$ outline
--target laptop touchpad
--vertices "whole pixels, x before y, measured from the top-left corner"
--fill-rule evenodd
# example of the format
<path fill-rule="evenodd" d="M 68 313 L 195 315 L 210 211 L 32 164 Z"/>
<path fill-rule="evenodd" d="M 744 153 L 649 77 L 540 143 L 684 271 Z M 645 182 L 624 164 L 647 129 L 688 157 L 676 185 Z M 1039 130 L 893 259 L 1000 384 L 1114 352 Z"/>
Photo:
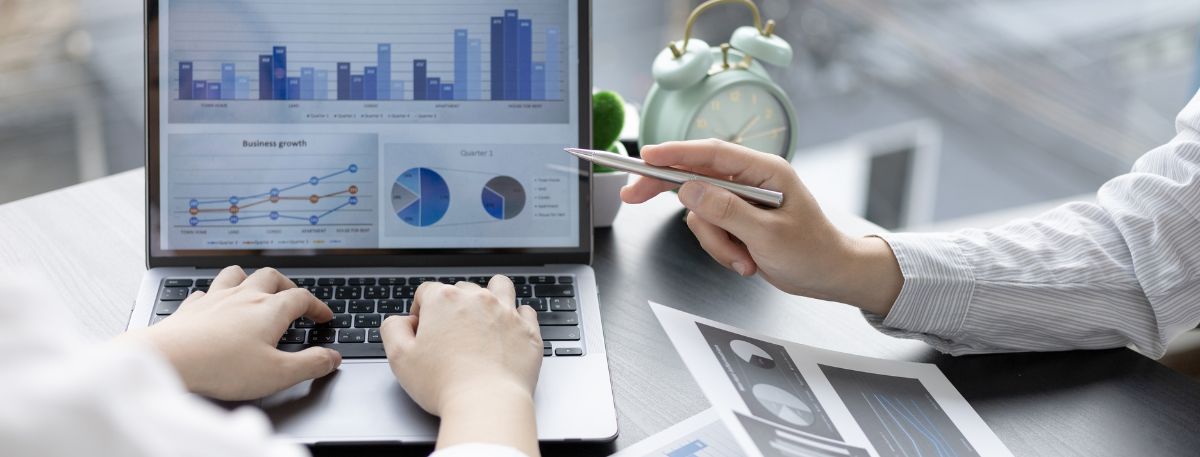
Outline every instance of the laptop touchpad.
<path fill-rule="evenodd" d="M 309 443 L 328 441 L 386 441 L 431 442 L 436 438 L 437 418 L 426 413 L 410 399 L 396 381 L 387 362 L 346 362 L 333 374 L 316 380 L 303 382 L 284 391 L 263 399 L 261 404 L 279 433 Z"/>

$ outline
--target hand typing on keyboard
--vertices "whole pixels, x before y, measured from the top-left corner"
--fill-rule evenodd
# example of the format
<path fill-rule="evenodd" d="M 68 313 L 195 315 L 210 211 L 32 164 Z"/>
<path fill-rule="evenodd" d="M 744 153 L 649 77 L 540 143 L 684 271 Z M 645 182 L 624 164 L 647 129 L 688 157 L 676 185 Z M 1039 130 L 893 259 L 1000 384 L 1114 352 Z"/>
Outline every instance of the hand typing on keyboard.
<path fill-rule="evenodd" d="M 334 315 L 328 306 L 275 270 L 268 268 L 261 269 L 248 276 L 241 268 L 234 266 L 225 269 L 213 280 L 207 292 L 197 292 L 190 295 L 171 316 L 152 326 L 124 334 L 118 340 L 151 345 L 166 357 L 177 370 L 190 391 L 220 400 L 246 400 L 264 397 L 305 380 L 328 375 L 340 365 L 341 357 L 337 350 L 315 347 L 292 353 L 275 349 L 280 337 L 293 321 L 301 317 L 320 323 L 330 321 Z"/>
<path fill-rule="evenodd" d="M 459 282 L 453 285 L 432 282 L 423 284 L 416 290 L 411 315 L 390 317 L 383 324 L 381 330 L 384 347 L 393 371 L 410 396 L 426 411 L 442 417 L 438 443 L 440 448 L 471 441 L 512 446 L 530 455 L 538 455 L 532 398 L 543 356 L 543 348 L 537 312 L 527 304 L 516 308 L 516 293 L 512 281 L 503 276 L 494 276 L 486 289 L 473 282 Z"/>

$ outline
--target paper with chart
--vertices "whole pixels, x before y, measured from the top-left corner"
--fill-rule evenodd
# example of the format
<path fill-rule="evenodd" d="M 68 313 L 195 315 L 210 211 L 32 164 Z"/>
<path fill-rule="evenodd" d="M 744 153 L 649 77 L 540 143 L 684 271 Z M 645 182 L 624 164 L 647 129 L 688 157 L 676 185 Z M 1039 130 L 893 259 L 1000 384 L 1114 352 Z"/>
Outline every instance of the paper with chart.
<path fill-rule="evenodd" d="M 725 424 L 748 456 L 777 457 L 808 456 L 940 457 L 1008 456 L 1012 455 L 935 365 L 866 358 L 767 338 L 653 303 L 651 307 L 687 366 L 716 410 L 723 412 Z"/>
<path fill-rule="evenodd" d="M 717 411 L 710 409 L 677 424 L 611 456 L 613 457 L 744 457 L 744 453 Z"/>

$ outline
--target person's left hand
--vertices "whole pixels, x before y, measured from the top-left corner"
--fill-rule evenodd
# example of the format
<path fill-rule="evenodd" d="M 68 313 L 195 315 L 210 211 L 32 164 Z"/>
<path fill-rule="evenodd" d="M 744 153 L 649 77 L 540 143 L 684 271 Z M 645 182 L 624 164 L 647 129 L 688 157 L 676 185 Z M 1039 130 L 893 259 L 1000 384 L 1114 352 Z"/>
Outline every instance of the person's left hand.
<path fill-rule="evenodd" d="M 332 349 L 315 347 L 294 353 L 280 351 L 275 346 L 291 322 L 303 315 L 317 322 L 326 322 L 334 317 L 329 307 L 274 269 L 266 268 L 258 270 L 248 277 L 240 267 L 232 266 L 221 271 L 210 286 L 208 293 L 198 292 L 187 298 L 175 314 L 153 326 L 120 335 L 118 341 L 147 343 L 162 353 L 176 369 L 189 390 L 195 393 L 221 400 L 247 400 L 261 398 L 306 380 L 328 375 L 340 365 L 341 355 Z"/>

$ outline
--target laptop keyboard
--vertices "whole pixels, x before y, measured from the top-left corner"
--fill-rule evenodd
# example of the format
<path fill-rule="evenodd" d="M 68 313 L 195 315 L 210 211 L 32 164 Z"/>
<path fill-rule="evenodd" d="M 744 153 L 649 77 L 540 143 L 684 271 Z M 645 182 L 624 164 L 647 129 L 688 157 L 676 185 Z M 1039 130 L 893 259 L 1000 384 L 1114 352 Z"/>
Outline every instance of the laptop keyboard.
<path fill-rule="evenodd" d="M 423 282 L 439 282 L 450 284 L 467 281 L 486 286 L 490 277 L 477 276 L 471 277 L 396 276 L 356 277 L 291 277 L 296 286 L 305 288 L 327 304 L 334 313 L 334 320 L 319 324 L 304 317 L 293 322 L 279 340 L 278 349 L 292 352 L 315 346 L 329 347 L 339 351 L 344 358 L 385 358 L 379 327 L 384 319 L 393 315 L 408 315 L 416 289 Z M 573 276 L 510 276 L 515 286 L 518 305 L 528 305 L 537 311 L 543 343 L 543 357 L 582 356 L 580 317 Z M 163 281 L 150 324 L 154 325 L 175 312 L 186 297 L 196 291 L 208 291 L 212 278 L 170 278 Z"/>

